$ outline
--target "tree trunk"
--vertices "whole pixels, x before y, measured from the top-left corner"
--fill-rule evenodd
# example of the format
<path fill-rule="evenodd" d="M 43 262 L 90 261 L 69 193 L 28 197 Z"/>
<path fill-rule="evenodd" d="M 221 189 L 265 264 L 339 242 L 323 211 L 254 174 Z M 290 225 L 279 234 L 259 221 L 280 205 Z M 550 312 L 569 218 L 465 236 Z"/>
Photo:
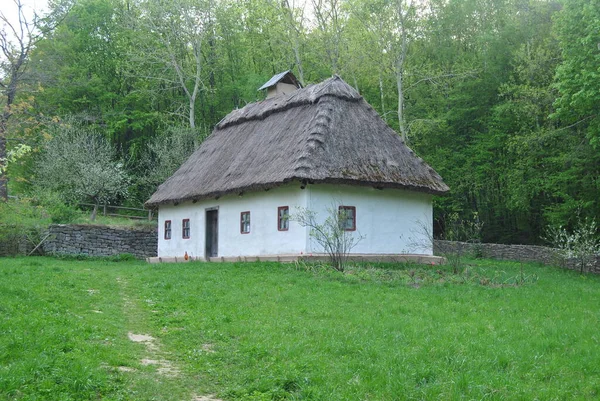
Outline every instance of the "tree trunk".
<path fill-rule="evenodd" d="M 298 79 L 303 87 L 305 84 L 304 79 L 304 75 L 301 57 L 300 56 L 300 36 L 301 32 L 297 25 L 293 14 L 293 10 L 290 6 L 288 0 L 285 0 L 282 5 L 285 10 L 287 14 L 289 26 L 288 28 L 290 33 L 293 37 L 292 42 L 295 60 L 298 70 Z"/>
<path fill-rule="evenodd" d="M 382 76 L 380 71 L 379 76 L 379 85 L 380 95 L 381 107 L 381 111 L 383 119 L 387 122 L 385 106 L 384 95 L 384 90 Z"/>
<path fill-rule="evenodd" d="M 97 213 L 98 207 L 99 206 L 97 200 L 94 204 L 94 207 L 90 217 L 90 221 L 95 221 Z"/>
<path fill-rule="evenodd" d="M 401 68 L 398 68 L 396 72 L 397 87 L 398 95 L 398 118 L 400 133 L 403 141 L 406 142 L 407 140 L 407 132 L 404 117 L 404 103 L 403 80 L 403 72 Z"/>
<path fill-rule="evenodd" d="M 195 98 L 190 97 L 189 100 L 189 124 L 191 129 L 195 129 Z"/>
<path fill-rule="evenodd" d="M 398 52 L 395 65 L 398 95 L 398 117 L 400 133 L 403 140 L 405 143 L 407 140 L 407 130 L 404 115 L 404 88 L 403 84 L 404 72 L 404 64 L 406 57 L 408 48 L 408 44 L 406 20 L 406 14 L 410 8 L 410 4 L 404 12 L 403 0 L 397 0 L 397 10 L 400 23 L 399 27 L 401 36 L 400 48 Z"/>
<path fill-rule="evenodd" d="M 299 52 L 299 40 L 295 38 L 294 52 L 297 68 L 298 66 L 298 72 L 299 76 L 298 77 L 300 82 L 303 86 L 305 85 L 304 80 L 304 75 L 303 70 L 302 63 Z"/>
<path fill-rule="evenodd" d="M 8 197 L 8 192 L 7 187 L 8 179 L 6 175 L 5 169 L 0 170 L 0 201 L 7 201 Z M 0 125 L 0 160 L 6 160 L 7 154 L 6 148 L 5 127 L 5 122 L 1 120 Z"/>

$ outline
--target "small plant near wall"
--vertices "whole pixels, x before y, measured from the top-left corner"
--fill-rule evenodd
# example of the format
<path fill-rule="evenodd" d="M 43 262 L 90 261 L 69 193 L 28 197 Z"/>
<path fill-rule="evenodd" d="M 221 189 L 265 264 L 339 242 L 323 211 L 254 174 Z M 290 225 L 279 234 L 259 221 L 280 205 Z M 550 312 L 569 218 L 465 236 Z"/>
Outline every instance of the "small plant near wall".
<path fill-rule="evenodd" d="M 465 257 L 469 253 L 475 253 L 471 256 L 481 257 L 481 248 L 476 245 L 481 243 L 481 232 L 483 224 L 479 219 L 478 215 L 475 211 L 470 218 L 461 218 L 458 213 L 451 213 L 445 216 L 441 221 L 445 231 L 440 235 L 439 239 L 447 242 L 437 244 L 437 252 L 445 257 L 454 274 L 457 274 L 463 266 Z M 413 238 L 409 238 L 409 246 L 413 249 L 429 249 L 433 246 L 434 238 L 432 226 L 430 222 L 417 221 L 418 228 Z"/>
<path fill-rule="evenodd" d="M 352 231 L 348 231 L 348 221 L 355 218 L 347 208 L 333 205 L 327 208 L 327 216 L 323 222 L 319 222 L 316 212 L 303 208 L 297 208 L 296 213 L 290 216 L 289 220 L 298 222 L 301 226 L 310 228 L 309 236 L 313 239 L 322 247 L 329 257 L 332 268 L 339 272 L 343 272 L 347 264 L 349 254 L 352 249 L 365 237 Z"/>
<path fill-rule="evenodd" d="M 444 218 L 444 231 L 440 239 L 452 242 L 447 246 L 443 246 L 442 253 L 447 259 L 452 268 L 455 273 L 462 267 L 465 255 L 469 249 L 473 249 L 472 244 L 479 244 L 481 241 L 481 232 L 483 224 L 479 219 L 478 213 L 474 212 L 470 218 L 461 219 L 458 213 L 451 213 Z"/>
<path fill-rule="evenodd" d="M 596 258 L 600 253 L 600 238 L 598 235 L 598 227 L 595 220 L 587 219 L 583 220 L 579 220 L 573 230 L 569 232 L 564 226 L 552 227 L 548 227 L 546 235 L 543 239 L 549 242 L 557 251 L 559 257 L 564 265 L 574 262 L 579 268 L 580 273 L 590 269 L 593 265 Z"/>

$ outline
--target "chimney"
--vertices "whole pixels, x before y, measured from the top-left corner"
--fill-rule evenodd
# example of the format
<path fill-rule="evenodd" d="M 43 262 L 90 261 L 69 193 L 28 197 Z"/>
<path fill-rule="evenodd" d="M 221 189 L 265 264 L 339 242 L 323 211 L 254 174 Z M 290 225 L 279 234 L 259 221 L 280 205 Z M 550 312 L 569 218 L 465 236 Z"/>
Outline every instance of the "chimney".
<path fill-rule="evenodd" d="M 267 99 L 280 95 L 284 94 L 288 94 L 302 87 L 302 86 L 290 70 L 280 73 L 275 75 L 268 81 L 258 89 L 259 91 L 265 89 L 267 90 Z"/>

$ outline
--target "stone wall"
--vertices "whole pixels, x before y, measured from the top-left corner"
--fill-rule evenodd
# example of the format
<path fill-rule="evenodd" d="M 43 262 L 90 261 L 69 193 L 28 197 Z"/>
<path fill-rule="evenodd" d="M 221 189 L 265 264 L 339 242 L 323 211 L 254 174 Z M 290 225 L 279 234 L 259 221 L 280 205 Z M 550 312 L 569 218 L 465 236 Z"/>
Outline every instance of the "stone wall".
<path fill-rule="evenodd" d="M 44 253 L 57 254 L 79 254 L 93 256 L 109 256 L 127 253 L 139 258 L 153 257 L 157 255 L 157 231 L 155 227 L 116 227 L 81 225 L 50 225 L 49 230 L 49 236 L 43 245 Z"/>
<path fill-rule="evenodd" d="M 157 227 L 116 227 L 81 225 L 50 225 L 49 230 L 49 236 L 42 246 L 44 253 L 98 256 L 111 256 L 126 253 L 131 254 L 138 258 L 157 257 Z M 572 261 L 564 262 L 557 255 L 555 250 L 548 247 L 528 245 L 512 245 L 481 243 L 480 244 L 434 240 L 434 254 L 439 255 L 459 247 L 463 253 L 494 259 L 522 261 L 527 262 L 536 262 L 576 269 L 580 268 Z M 23 239 L 14 239 L 0 241 L 0 256 L 8 256 L 18 254 L 26 254 L 32 247 Z M 589 270 L 596 273 L 600 273 L 600 256 L 598 256 Z"/>
<path fill-rule="evenodd" d="M 501 260 L 510 260 L 526 262 L 537 262 L 550 265 L 555 265 L 577 270 L 580 268 L 574 260 L 565 261 L 560 258 L 555 249 L 549 247 L 529 245 L 512 245 L 485 243 L 469 243 L 452 241 L 434 240 L 434 254 L 440 255 L 450 250 L 459 249 L 465 253 L 482 257 Z M 588 270 L 595 273 L 600 273 L 600 254 L 594 260 Z"/>
<path fill-rule="evenodd" d="M 21 236 L 17 235 L 12 235 L 4 237 L 0 240 L 0 256 L 12 256 L 24 254 L 28 252 L 27 248 L 27 242 L 25 238 Z"/>

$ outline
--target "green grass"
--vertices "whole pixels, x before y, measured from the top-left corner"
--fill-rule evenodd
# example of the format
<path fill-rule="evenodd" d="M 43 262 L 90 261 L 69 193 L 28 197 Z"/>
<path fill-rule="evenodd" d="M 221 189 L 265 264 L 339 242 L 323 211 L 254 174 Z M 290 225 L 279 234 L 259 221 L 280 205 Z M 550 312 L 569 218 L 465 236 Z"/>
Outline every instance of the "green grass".
<path fill-rule="evenodd" d="M 46 258 L 0 259 L 0 400 L 192 400 L 194 395 L 212 394 L 223 400 L 347 400 L 460 399 L 525 400 L 598 399 L 600 392 L 600 277 L 535 265 L 470 259 L 468 269 L 455 276 L 441 266 L 387 265 L 351 268 L 344 274 L 325 271 L 310 265 L 283 265 L 271 263 L 149 265 L 142 262 L 81 261 Z M 161 375 L 157 366 L 141 364 L 143 358 L 167 359 L 180 371 L 176 377 Z M 156 350 L 128 340 L 127 333 L 151 334 L 156 340 Z"/>

